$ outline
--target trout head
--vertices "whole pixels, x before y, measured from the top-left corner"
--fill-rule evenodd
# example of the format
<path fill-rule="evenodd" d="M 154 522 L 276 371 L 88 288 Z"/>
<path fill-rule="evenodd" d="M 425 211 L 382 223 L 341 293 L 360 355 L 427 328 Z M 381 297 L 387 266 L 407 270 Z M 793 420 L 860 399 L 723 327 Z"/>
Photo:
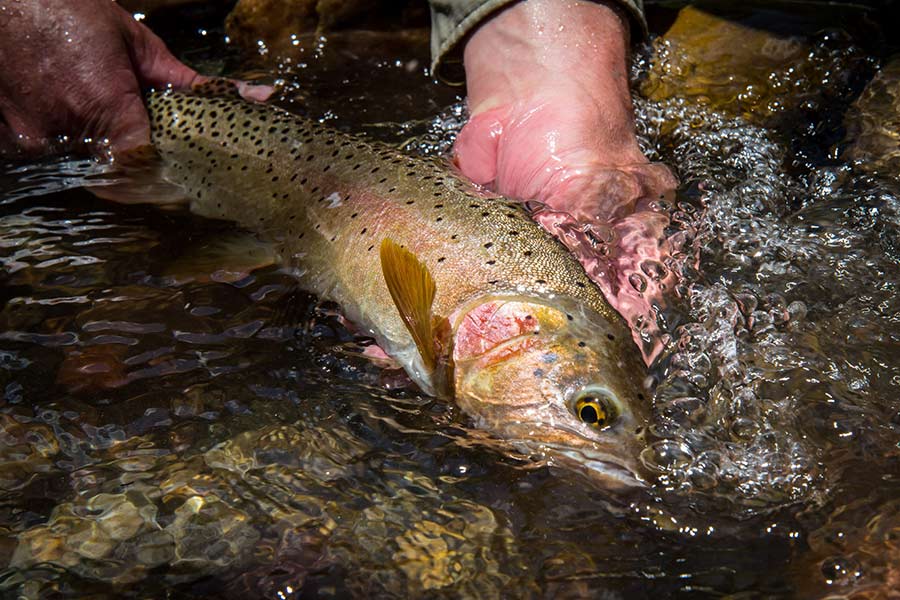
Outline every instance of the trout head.
<path fill-rule="evenodd" d="M 643 432 L 647 422 L 646 399 L 640 385 L 643 370 L 630 336 L 616 317 L 606 319 L 575 299 L 508 296 L 480 297 L 444 317 L 432 312 L 437 287 L 427 267 L 408 250 L 387 238 L 381 245 L 381 260 L 386 286 L 421 358 L 421 370 L 407 369 L 438 395 L 452 398 L 481 426 L 529 451 L 547 454 L 552 460 L 586 469 L 608 487 L 639 486 L 643 484 L 638 456 L 644 447 Z"/>
<path fill-rule="evenodd" d="M 647 423 L 647 394 L 641 387 L 643 369 L 625 328 L 579 307 L 560 308 L 560 301 L 509 297 L 481 302 L 458 319 L 453 342 L 454 394 L 459 405 L 483 427 L 530 451 L 544 454 L 553 461 L 578 466 L 601 480 L 606 487 L 643 486 L 639 455 L 644 448 L 643 433 Z"/>

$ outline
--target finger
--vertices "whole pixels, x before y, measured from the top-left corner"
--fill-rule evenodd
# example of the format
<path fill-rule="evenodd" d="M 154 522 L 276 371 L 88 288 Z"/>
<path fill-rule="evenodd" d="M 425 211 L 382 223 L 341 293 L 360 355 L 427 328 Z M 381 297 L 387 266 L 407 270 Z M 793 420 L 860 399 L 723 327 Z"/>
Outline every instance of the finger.
<path fill-rule="evenodd" d="M 153 88 L 164 88 L 170 86 L 176 89 L 187 89 L 197 82 L 199 76 L 196 71 L 185 65 L 171 54 L 163 41 L 148 28 L 134 20 L 128 13 L 122 10 L 127 29 L 131 37 L 129 45 L 133 65 L 142 89 Z"/>
<path fill-rule="evenodd" d="M 674 197 L 678 182 L 670 169 L 662 163 L 650 163 L 631 167 L 624 167 L 627 172 L 637 179 L 641 188 L 639 201 L 635 208 L 641 210 L 650 208 L 659 200 L 671 201 Z"/>
<path fill-rule="evenodd" d="M 188 89 L 211 79 L 198 73 L 178 60 L 168 49 L 162 40 L 146 27 L 130 18 L 129 29 L 132 35 L 132 45 L 133 61 L 142 89 L 171 87 L 175 89 Z M 274 92 L 274 88 L 266 85 L 255 85 L 240 81 L 235 81 L 239 93 L 245 99 L 258 102 L 265 102 Z"/>
<path fill-rule="evenodd" d="M 14 135 L 10 127 L 0 119 L 0 156 L 10 156 L 14 154 L 16 150 L 16 147 Z"/>
<path fill-rule="evenodd" d="M 29 120 L 27 116 L 15 110 L 11 110 L 0 116 L 0 155 L 22 157 L 39 156 L 47 150 L 48 144 L 48 139 L 41 129 Z"/>
<path fill-rule="evenodd" d="M 265 102 L 274 94 L 275 88 L 267 85 L 251 84 L 246 82 L 238 81 L 236 82 L 238 91 L 244 99 L 257 102 Z"/>
<path fill-rule="evenodd" d="M 474 182 L 481 185 L 488 185 L 495 181 L 497 174 L 498 146 L 503 130 L 502 123 L 492 110 L 472 117 L 459 134 L 454 144 L 455 162 L 463 174 Z"/>
<path fill-rule="evenodd" d="M 113 155 L 132 149 L 150 144 L 150 125 L 148 116 L 140 93 L 136 91 L 123 97 L 115 119 L 110 124 L 110 128 L 107 135 Z"/>

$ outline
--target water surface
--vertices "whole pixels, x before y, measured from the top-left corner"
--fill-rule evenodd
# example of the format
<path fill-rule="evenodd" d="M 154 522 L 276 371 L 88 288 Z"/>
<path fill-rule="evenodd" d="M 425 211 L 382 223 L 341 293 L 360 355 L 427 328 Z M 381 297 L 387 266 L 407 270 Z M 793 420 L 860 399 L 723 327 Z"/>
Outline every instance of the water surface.
<path fill-rule="evenodd" d="M 613 496 L 574 472 L 519 453 L 475 428 L 456 408 L 418 394 L 403 375 L 361 357 L 366 343 L 340 319 L 339 309 L 300 291 L 292 275 L 271 267 L 243 275 L 186 268 L 198 249 L 234 231 L 229 225 L 150 207 L 110 205 L 77 186 L 103 166 L 75 158 L 5 166 L 0 181 L 0 257 L 3 281 L 0 337 L 0 590 L 29 597 L 506 597 L 820 597 L 839 592 L 888 598 L 897 579 L 900 481 L 900 339 L 898 178 L 875 174 L 844 158 L 844 114 L 886 58 L 851 33 L 825 27 L 810 34 L 802 72 L 788 88 L 773 74 L 774 118 L 759 122 L 689 97 L 635 100 L 642 141 L 650 157 L 674 166 L 681 181 L 668 232 L 678 251 L 668 265 L 681 279 L 658 318 L 669 340 L 665 357 L 648 373 L 656 378 L 651 444 L 642 458 L 657 477 L 646 493 Z M 422 153 L 445 153 L 465 116 L 460 97 L 426 77 L 427 49 L 424 36 L 376 44 L 377 34 L 341 34 L 304 46 L 289 60 L 245 55 L 223 46 L 218 14 L 192 11 L 157 25 L 184 58 L 207 71 L 282 79 L 281 105 Z M 635 58 L 636 83 L 646 76 L 651 49 Z"/>

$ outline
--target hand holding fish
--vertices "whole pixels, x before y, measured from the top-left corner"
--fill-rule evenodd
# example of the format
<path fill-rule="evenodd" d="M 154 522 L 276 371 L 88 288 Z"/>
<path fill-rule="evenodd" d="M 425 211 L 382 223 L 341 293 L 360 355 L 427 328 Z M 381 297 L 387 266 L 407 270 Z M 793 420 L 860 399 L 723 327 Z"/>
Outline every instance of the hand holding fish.
<path fill-rule="evenodd" d="M 86 146 L 96 151 L 95 144 L 107 141 L 113 151 L 149 144 L 149 124 L 141 92 L 149 88 L 187 88 L 203 79 L 197 72 L 178 61 L 159 38 L 116 4 L 107 0 L 30 0 L 0 3 L 0 154 L 17 150 L 31 155 L 48 152 L 59 138 L 59 149 Z"/>
<path fill-rule="evenodd" d="M 635 337 L 649 363 L 660 350 L 657 342 L 647 345 L 641 338 L 656 336 L 653 304 L 661 304 L 664 291 L 674 286 L 674 276 L 664 265 L 670 253 L 663 232 L 667 222 L 666 214 L 653 210 L 650 203 L 673 191 L 678 183 L 665 165 L 649 162 L 637 144 L 626 66 L 628 23 L 614 8 L 604 3 L 562 0 L 525 0 L 498 14 L 476 31 L 465 47 L 465 65 L 471 118 L 458 137 L 455 148 L 457 164 L 467 177 L 504 195 L 523 200 L 538 200 L 548 207 L 533 216 L 566 244 L 615 308 L 635 327 Z"/>
<path fill-rule="evenodd" d="M 610 4 L 556 0 L 527 0 L 499 14 L 477 30 L 465 47 L 466 77 L 471 118 L 456 142 L 457 163 L 467 177 L 508 197 L 540 201 L 554 209 L 568 213 L 581 222 L 604 222 L 634 213 L 641 199 L 654 199 L 677 184 L 665 165 L 650 163 L 642 153 L 635 136 L 626 65 L 628 22 Z"/>

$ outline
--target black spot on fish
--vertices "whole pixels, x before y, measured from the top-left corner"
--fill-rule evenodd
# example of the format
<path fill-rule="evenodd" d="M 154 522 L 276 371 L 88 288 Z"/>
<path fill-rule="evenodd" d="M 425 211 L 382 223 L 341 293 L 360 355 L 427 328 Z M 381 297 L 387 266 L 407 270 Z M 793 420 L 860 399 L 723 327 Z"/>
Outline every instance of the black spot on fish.
<path fill-rule="evenodd" d="M 586 284 L 585 283 L 580 281 L 576 281 L 575 284 L 578 287 L 583 289 L 586 288 Z"/>
<path fill-rule="evenodd" d="M 488 265 L 492 265 L 496 264 L 496 260 L 492 260 L 494 259 L 486 261 L 487 266 Z"/>
<path fill-rule="evenodd" d="M 483 245 L 483 247 L 486 249 L 492 248 L 493 244 L 492 242 L 488 242 Z"/>
<path fill-rule="evenodd" d="M 547 283 L 546 280 L 541 279 L 537 279 L 536 281 L 535 279 L 535 283 L 540 285 L 544 285 Z"/>
<path fill-rule="evenodd" d="M 586 346 L 586 343 L 583 341 L 579 341 L 577 345 L 579 346 L 577 347 L 582 347 L 582 348 Z"/>
<path fill-rule="evenodd" d="M 446 259 L 446 258 L 442 256 L 443 257 L 439 257 L 437 260 L 438 263 L 444 262 Z"/>
<path fill-rule="evenodd" d="M 615 336 L 612 334 L 607 334 L 607 338 L 611 341 L 613 341 L 615 340 Z"/>
<path fill-rule="evenodd" d="M 523 252 L 524 257 L 528 257 L 532 256 L 532 252 L 531 250 L 527 250 Z"/>
<path fill-rule="evenodd" d="M 364 235 L 367 231 L 367 228 L 363 228 L 360 232 L 360 235 Z"/>

